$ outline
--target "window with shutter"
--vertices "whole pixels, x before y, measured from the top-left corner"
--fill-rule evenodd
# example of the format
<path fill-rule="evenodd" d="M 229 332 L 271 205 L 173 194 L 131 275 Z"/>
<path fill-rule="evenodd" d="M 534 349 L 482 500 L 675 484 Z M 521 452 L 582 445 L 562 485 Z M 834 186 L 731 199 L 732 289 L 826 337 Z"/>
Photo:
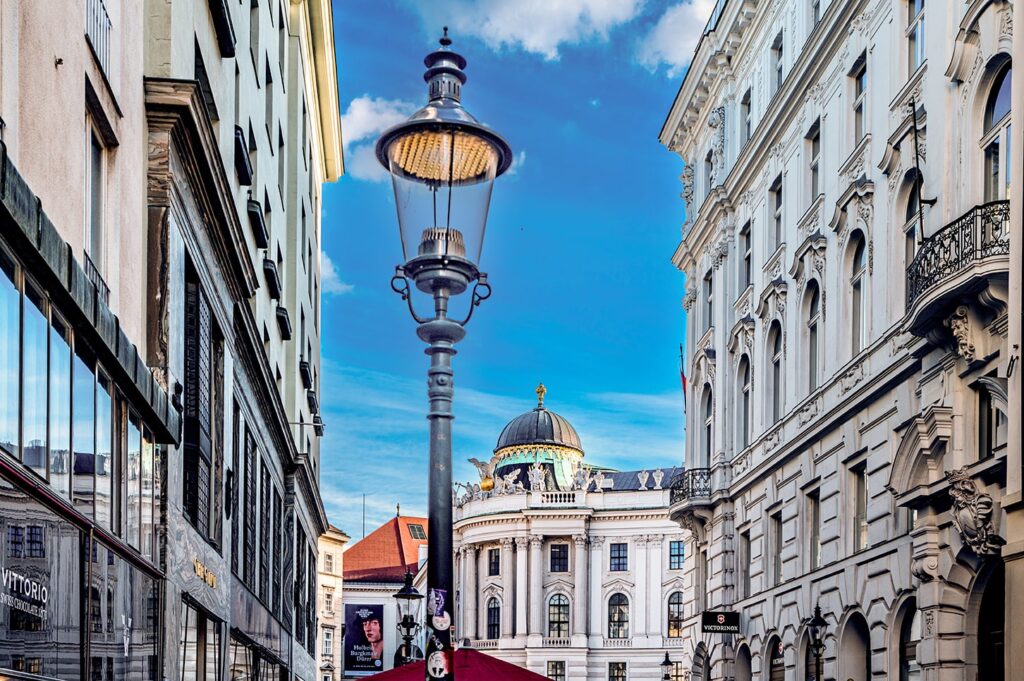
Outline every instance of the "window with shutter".
<path fill-rule="evenodd" d="M 210 305 L 197 282 L 190 281 L 186 283 L 185 366 L 184 473 L 184 510 L 188 519 L 204 537 L 210 537 L 211 429 L 212 324 Z"/>

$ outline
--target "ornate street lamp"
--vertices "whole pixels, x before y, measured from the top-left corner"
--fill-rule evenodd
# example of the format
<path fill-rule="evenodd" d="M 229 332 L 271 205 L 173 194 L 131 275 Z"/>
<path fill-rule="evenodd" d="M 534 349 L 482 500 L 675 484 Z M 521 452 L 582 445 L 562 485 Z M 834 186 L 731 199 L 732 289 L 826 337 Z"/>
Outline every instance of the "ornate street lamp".
<path fill-rule="evenodd" d="M 660 664 L 663 674 L 663 681 L 670 681 L 671 676 L 671 672 L 673 664 L 669 657 L 668 651 L 666 651 L 664 660 Z"/>
<path fill-rule="evenodd" d="M 421 628 L 419 613 L 420 601 L 424 598 L 413 585 L 413 574 L 407 570 L 403 587 L 394 596 L 397 602 L 398 612 L 397 628 L 403 638 L 404 644 L 396 656 L 396 666 L 401 666 L 410 662 L 416 658 L 416 653 L 412 641 Z"/>
<path fill-rule="evenodd" d="M 446 27 L 438 49 L 425 58 L 429 103 L 406 120 L 384 132 L 376 144 L 376 156 L 392 177 L 405 264 L 397 267 L 391 286 L 408 304 L 411 315 L 418 324 L 417 335 L 429 346 L 426 351 L 431 358 L 428 380 L 430 438 L 428 490 L 428 562 L 426 630 L 426 679 L 446 681 L 454 678 L 451 627 L 454 606 L 452 524 L 451 433 L 453 387 L 451 361 L 455 344 L 465 336 L 464 328 L 476 306 L 491 295 L 486 276 L 478 267 L 493 181 L 511 166 L 512 150 L 501 136 L 480 123 L 461 106 L 461 89 L 465 82 L 466 60 L 451 49 Z M 449 298 L 465 291 L 472 283 L 473 289 L 468 315 L 459 322 L 448 317 Z M 414 309 L 408 278 L 420 290 L 433 298 L 433 317 L 420 317 Z"/>
<path fill-rule="evenodd" d="M 813 617 L 807 623 L 809 631 L 811 649 L 815 659 L 815 681 L 822 681 L 822 668 L 821 659 L 825 648 L 824 637 L 827 622 L 823 617 L 821 613 L 820 606 L 816 604 Z"/>

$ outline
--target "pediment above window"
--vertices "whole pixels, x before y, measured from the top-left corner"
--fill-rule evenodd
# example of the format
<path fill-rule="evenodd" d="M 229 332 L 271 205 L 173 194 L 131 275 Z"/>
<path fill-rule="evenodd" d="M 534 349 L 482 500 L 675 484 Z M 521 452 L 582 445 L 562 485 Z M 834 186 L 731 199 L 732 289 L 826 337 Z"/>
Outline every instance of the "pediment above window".
<path fill-rule="evenodd" d="M 631 596 L 634 586 L 634 582 L 628 580 L 620 577 L 607 581 L 601 586 L 606 598 L 614 593 L 620 592 L 626 594 L 627 597 Z"/>
<path fill-rule="evenodd" d="M 806 279 L 810 277 L 816 277 L 820 278 L 824 276 L 827 239 L 819 230 L 808 236 L 795 251 L 793 263 L 788 273 L 797 283 L 798 293 L 802 292 Z"/>
<path fill-rule="evenodd" d="M 951 58 L 945 74 L 952 82 L 959 84 L 968 80 L 979 57 L 981 39 L 979 21 L 991 5 L 1003 6 L 1002 12 L 1008 14 L 1011 10 L 1010 3 L 1005 0 L 974 0 L 968 7 L 959 26 L 959 30 L 955 39 Z M 1000 38 L 1012 36 L 1012 21 L 1007 28 L 1005 20 L 1000 22 Z"/>
<path fill-rule="evenodd" d="M 788 285 L 785 280 L 780 277 L 771 281 L 760 295 L 758 304 L 755 309 L 755 313 L 763 321 L 774 318 L 781 319 L 784 315 Z"/>
<path fill-rule="evenodd" d="M 953 411 L 951 407 L 932 405 L 909 422 L 901 437 L 893 462 L 887 487 L 897 498 L 897 503 L 903 505 L 912 492 L 944 480 L 942 460 L 950 445 L 953 434 Z"/>
<path fill-rule="evenodd" d="M 746 315 L 737 320 L 730 331 L 728 350 L 737 358 L 752 349 L 755 330 L 755 320 L 751 315 Z"/>

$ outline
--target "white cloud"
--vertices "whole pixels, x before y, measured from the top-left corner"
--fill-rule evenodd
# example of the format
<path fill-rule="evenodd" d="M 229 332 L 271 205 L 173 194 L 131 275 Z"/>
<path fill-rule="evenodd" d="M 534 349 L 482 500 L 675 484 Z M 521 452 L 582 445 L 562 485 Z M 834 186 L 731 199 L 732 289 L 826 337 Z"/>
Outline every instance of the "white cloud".
<path fill-rule="evenodd" d="M 511 165 L 507 173 L 509 177 L 517 175 L 521 168 L 525 165 L 526 159 L 526 151 L 522 149 L 519 153 L 515 154 Z"/>
<path fill-rule="evenodd" d="M 332 261 L 325 251 L 321 251 L 321 272 L 323 295 L 340 295 L 348 293 L 354 289 L 353 285 L 343 282 L 339 276 Z"/>
<path fill-rule="evenodd" d="M 460 35 L 471 35 L 480 39 L 492 49 L 510 48 L 538 54 L 548 60 L 558 60 L 560 46 L 579 44 L 589 40 L 606 40 L 611 30 L 634 19 L 643 7 L 645 0 L 486 0 L 480 3 L 467 0 L 437 0 L 432 3 L 419 3 L 415 5 L 427 26 L 439 28 L 443 24 L 449 25 L 456 42 Z"/>
<path fill-rule="evenodd" d="M 650 33 L 640 45 L 638 56 L 640 63 L 652 71 L 656 70 L 662 65 L 667 66 L 667 75 L 672 78 L 680 75 L 689 64 L 705 26 L 716 4 L 716 0 L 689 0 L 673 6 L 666 10 Z"/>
<path fill-rule="evenodd" d="M 375 146 L 377 136 L 386 129 L 404 120 L 417 109 L 416 105 L 402 100 L 391 100 L 363 95 L 352 100 L 342 118 L 342 128 L 346 159 L 346 173 L 356 179 L 373 182 L 381 182 L 387 180 L 388 174 L 376 159 Z"/>

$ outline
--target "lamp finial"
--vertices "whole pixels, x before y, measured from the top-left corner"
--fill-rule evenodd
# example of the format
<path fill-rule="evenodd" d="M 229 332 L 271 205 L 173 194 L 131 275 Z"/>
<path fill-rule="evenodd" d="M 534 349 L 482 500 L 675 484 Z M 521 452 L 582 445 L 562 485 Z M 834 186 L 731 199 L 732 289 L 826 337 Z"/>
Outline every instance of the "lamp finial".
<path fill-rule="evenodd" d="M 448 37 L 448 27 L 444 25 L 443 30 L 443 34 L 439 41 L 439 42 L 443 47 L 447 47 L 452 44 L 452 40 Z"/>

